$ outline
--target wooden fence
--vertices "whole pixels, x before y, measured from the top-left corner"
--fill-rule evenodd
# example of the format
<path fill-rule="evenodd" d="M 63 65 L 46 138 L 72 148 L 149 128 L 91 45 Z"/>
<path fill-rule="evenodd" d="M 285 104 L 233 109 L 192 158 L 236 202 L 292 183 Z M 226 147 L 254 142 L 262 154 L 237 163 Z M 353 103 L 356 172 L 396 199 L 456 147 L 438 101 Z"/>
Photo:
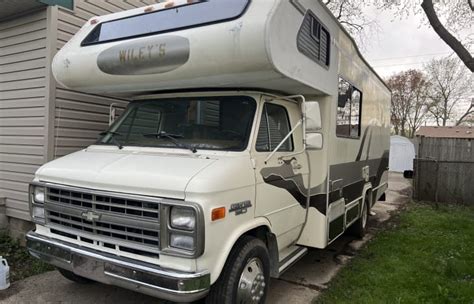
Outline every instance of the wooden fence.
<path fill-rule="evenodd" d="M 432 138 L 420 137 L 418 156 L 414 163 L 414 199 L 443 202 L 453 202 L 474 205 L 474 152 L 471 139 Z"/>

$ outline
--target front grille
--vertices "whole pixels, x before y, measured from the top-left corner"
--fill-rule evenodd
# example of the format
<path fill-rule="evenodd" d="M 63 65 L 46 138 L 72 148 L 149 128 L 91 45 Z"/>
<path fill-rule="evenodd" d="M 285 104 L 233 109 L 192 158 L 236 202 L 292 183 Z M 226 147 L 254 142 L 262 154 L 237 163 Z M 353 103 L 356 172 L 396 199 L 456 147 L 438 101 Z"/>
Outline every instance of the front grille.
<path fill-rule="evenodd" d="M 117 196 L 100 194 L 85 191 L 48 187 L 46 190 L 45 205 L 47 226 L 51 228 L 51 232 L 64 236 L 111 249 L 146 255 L 157 254 L 159 250 L 160 238 L 159 220 L 160 212 L 160 203 L 132 198 L 125 198 Z"/>

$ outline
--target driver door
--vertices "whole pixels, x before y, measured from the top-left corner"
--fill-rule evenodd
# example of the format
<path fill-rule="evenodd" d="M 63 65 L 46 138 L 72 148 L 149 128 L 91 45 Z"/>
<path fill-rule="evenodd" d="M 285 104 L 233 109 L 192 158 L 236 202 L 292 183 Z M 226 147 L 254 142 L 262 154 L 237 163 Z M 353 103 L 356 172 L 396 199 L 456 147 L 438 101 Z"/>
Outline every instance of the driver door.
<path fill-rule="evenodd" d="M 274 100 L 262 102 L 259 113 L 258 128 L 252 151 L 255 164 L 256 186 L 256 216 L 263 216 L 268 218 L 271 223 L 273 232 L 277 235 L 279 249 L 284 248 L 296 241 L 305 219 L 306 209 L 306 196 L 308 177 L 308 160 L 306 155 L 303 151 L 303 134 L 301 126 L 293 133 L 273 156 L 265 162 L 267 158 L 301 118 L 301 110 L 297 104 L 287 101 Z"/>

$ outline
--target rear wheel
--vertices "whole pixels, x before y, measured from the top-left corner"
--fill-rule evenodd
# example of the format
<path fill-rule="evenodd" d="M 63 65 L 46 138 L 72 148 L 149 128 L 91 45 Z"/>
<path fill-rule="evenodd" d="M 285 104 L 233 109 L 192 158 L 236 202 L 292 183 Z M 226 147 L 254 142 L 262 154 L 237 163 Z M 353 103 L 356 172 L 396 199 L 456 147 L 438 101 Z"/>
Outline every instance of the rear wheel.
<path fill-rule="evenodd" d="M 365 198 L 360 218 L 352 225 L 349 227 L 348 232 L 353 235 L 359 238 L 363 238 L 366 234 L 369 211 L 368 207 L 369 203 L 368 192 L 365 197 Z"/>
<path fill-rule="evenodd" d="M 237 242 L 232 250 L 221 274 L 219 278 L 211 288 L 210 292 L 205 303 L 220 304 L 248 303 L 251 304 L 265 303 L 268 289 L 270 268 L 269 255 L 265 243 L 259 239 L 248 236 L 244 236 Z"/>
<path fill-rule="evenodd" d="M 58 270 L 61 274 L 64 277 L 69 280 L 79 284 L 89 284 L 95 282 L 91 280 L 77 275 L 70 271 L 64 269 L 58 268 Z"/>

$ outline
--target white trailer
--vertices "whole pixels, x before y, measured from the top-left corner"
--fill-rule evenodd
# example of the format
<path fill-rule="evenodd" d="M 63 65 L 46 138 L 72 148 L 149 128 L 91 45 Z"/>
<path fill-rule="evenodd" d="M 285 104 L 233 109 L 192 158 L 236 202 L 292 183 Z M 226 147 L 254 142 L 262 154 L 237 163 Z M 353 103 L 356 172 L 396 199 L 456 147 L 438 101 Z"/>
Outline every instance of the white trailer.
<path fill-rule="evenodd" d="M 312 0 L 220 0 L 196 1 L 176 0 L 119 13 L 92 18 L 54 57 L 53 70 L 57 81 L 67 88 L 93 93 L 120 94 L 133 99 L 126 110 L 94 144 L 83 150 L 45 164 L 37 172 L 30 189 L 31 214 L 37 228 L 26 236 L 31 254 L 58 267 L 65 276 L 76 281 L 93 280 L 116 285 L 174 301 L 192 301 L 206 296 L 209 303 L 264 303 L 270 277 L 277 277 L 306 253 L 308 247 L 324 248 L 346 231 L 363 236 L 372 205 L 382 197 L 387 187 L 388 158 L 390 131 L 390 91 L 361 55 L 353 40 L 321 2 Z"/>

